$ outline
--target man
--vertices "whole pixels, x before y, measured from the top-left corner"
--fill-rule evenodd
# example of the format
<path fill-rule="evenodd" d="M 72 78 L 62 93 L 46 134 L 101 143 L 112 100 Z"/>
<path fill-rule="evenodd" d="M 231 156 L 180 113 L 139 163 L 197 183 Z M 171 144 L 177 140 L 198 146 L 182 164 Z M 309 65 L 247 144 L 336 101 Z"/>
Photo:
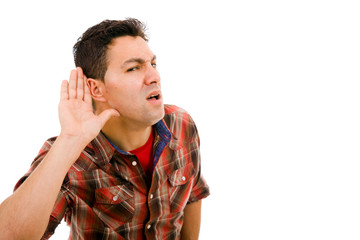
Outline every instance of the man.
<path fill-rule="evenodd" d="M 0 239 L 48 239 L 63 218 L 67 221 L 71 228 L 70 239 L 198 239 L 200 225 L 201 199 L 209 195 L 209 189 L 201 175 L 200 167 L 199 140 L 195 124 L 185 111 L 175 106 L 164 105 L 161 91 L 159 74 L 156 68 L 156 58 L 148 46 L 143 24 L 134 18 L 121 21 L 104 21 L 88 29 L 74 46 L 74 56 L 77 69 L 71 71 L 69 81 L 63 81 L 60 94 L 59 113 L 61 132 L 57 138 L 52 138 L 45 142 L 29 171 L 16 185 L 16 191 L 0 205 Z"/>

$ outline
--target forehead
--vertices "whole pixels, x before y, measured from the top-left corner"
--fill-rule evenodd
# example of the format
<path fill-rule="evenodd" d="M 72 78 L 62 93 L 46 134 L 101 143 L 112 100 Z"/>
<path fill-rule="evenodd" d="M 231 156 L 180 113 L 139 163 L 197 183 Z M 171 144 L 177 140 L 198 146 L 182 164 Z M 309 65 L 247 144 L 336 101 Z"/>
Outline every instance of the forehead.
<path fill-rule="evenodd" d="M 122 63 L 132 58 L 140 58 L 146 60 L 152 59 L 154 55 L 150 49 L 147 43 L 143 38 L 139 37 L 125 36 L 121 36 L 123 37 L 118 37 L 114 39 L 108 46 L 107 55 L 107 61 L 109 65 L 113 62 Z"/>

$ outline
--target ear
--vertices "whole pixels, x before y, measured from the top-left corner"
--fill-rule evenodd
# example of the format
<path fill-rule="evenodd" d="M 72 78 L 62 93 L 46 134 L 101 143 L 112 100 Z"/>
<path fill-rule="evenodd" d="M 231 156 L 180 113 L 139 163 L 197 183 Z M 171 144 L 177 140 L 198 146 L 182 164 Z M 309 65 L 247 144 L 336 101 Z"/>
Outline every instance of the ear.
<path fill-rule="evenodd" d="M 105 102 L 106 100 L 104 96 L 105 87 L 103 82 L 101 80 L 89 78 L 87 80 L 87 84 L 91 95 L 94 100 L 97 101 L 101 102 Z"/>

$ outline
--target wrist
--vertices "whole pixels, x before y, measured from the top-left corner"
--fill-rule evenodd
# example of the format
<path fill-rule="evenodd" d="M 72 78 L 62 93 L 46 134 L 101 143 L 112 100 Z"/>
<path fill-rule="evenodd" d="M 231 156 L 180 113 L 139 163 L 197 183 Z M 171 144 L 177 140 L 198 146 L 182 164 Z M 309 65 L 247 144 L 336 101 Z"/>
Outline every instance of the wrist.
<path fill-rule="evenodd" d="M 75 136 L 63 134 L 60 134 L 57 138 L 55 142 L 53 148 L 55 145 L 57 149 L 61 149 L 65 150 L 68 156 L 68 157 L 72 158 L 76 157 L 77 158 L 88 144 L 91 141 L 89 141 L 84 138 L 80 136 Z"/>
<path fill-rule="evenodd" d="M 63 142 L 67 144 L 68 145 L 75 147 L 79 147 L 83 149 L 91 140 L 89 140 L 86 138 L 82 136 L 67 134 L 61 132 L 57 138 L 58 143 L 59 142 Z"/>
<path fill-rule="evenodd" d="M 67 171 L 71 166 L 79 157 L 81 153 L 87 145 L 88 143 L 83 139 L 81 137 L 64 135 L 65 134 L 60 134 L 56 139 L 51 148 L 44 161 L 46 158 L 46 162 L 51 164 L 54 168 L 59 169 L 63 168 Z"/>

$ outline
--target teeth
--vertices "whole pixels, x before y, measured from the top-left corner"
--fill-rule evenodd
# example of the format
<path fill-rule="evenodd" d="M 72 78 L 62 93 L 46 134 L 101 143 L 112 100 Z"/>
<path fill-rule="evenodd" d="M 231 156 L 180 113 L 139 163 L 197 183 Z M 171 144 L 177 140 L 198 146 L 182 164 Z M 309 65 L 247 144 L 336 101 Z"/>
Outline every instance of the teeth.
<path fill-rule="evenodd" d="M 151 95 L 148 99 L 154 98 L 158 98 L 158 95 Z"/>

